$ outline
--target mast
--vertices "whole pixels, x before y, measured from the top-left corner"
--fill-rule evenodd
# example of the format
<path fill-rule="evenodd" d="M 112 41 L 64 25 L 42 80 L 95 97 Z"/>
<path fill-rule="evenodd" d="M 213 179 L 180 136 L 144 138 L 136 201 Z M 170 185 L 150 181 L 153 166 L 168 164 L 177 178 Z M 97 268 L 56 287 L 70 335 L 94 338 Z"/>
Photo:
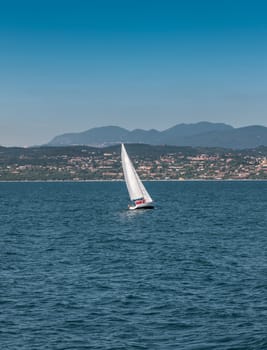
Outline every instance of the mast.
<path fill-rule="evenodd" d="M 122 144 L 121 147 L 121 154 L 122 164 L 125 180 L 129 194 L 131 200 L 133 201 L 137 199 L 144 198 L 145 202 L 149 203 L 152 202 L 152 199 L 145 188 L 138 175 L 126 151 L 124 144 Z"/>

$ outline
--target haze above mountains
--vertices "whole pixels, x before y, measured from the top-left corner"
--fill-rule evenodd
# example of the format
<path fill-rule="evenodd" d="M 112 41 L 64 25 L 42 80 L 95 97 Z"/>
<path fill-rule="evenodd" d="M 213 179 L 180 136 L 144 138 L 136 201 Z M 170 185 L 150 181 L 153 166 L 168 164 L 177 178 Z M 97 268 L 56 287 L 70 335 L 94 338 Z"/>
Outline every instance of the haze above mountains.
<path fill-rule="evenodd" d="M 80 133 L 69 133 L 56 136 L 46 145 L 53 146 L 87 145 L 90 146 L 101 147 L 123 142 L 126 143 L 142 143 L 154 145 L 164 145 L 213 147 L 217 147 L 239 149 L 254 148 L 260 146 L 267 146 L 267 127 L 254 125 L 240 128 L 235 128 L 230 125 L 222 123 L 201 122 L 193 124 L 178 124 L 166 130 L 160 131 L 154 129 L 148 130 L 136 129 L 132 131 L 116 126 L 109 126 L 93 128 Z"/>

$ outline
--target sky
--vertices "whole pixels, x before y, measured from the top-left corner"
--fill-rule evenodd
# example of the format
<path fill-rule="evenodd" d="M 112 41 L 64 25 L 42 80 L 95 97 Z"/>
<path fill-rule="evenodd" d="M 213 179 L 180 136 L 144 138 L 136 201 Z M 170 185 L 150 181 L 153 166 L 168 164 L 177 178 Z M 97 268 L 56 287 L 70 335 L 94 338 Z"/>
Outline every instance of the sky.
<path fill-rule="evenodd" d="M 46 0 L 32 1 L 0 0 L 0 145 L 26 146 L 44 144 L 58 134 L 83 131 L 95 127 L 113 125 L 124 127 L 130 130 L 137 128 L 163 130 L 180 123 L 193 123 L 201 121 L 222 122 L 238 127 L 255 124 L 267 125 L 267 2 L 262 0 L 133 0 Z"/>

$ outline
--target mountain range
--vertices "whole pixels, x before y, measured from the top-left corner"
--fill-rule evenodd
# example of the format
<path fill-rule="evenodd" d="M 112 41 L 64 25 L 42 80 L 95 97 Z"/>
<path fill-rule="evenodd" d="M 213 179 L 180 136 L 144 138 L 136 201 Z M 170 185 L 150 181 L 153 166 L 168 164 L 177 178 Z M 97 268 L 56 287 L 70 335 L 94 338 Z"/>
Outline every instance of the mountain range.
<path fill-rule="evenodd" d="M 80 133 L 70 133 L 59 135 L 52 139 L 47 145 L 52 146 L 87 145 L 89 146 L 102 147 L 119 143 L 141 143 L 155 145 L 170 145 L 181 146 L 204 147 L 217 147 L 237 149 L 243 149 L 254 148 L 260 146 L 267 146 L 267 127 L 255 125 L 238 128 L 222 123 L 201 122 L 193 124 L 178 124 L 168 129 L 161 131 L 153 129 L 150 130 L 136 129 L 132 131 L 116 126 L 109 126 L 93 128 Z"/>

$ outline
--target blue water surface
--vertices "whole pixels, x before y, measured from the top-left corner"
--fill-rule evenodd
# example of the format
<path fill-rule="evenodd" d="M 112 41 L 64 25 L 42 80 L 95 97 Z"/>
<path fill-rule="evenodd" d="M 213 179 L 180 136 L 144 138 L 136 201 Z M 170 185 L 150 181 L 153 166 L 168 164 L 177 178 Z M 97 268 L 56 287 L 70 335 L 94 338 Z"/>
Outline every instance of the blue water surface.
<path fill-rule="evenodd" d="M 152 349 L 188 349 L 192 350 L 227 349 L 267 349 L 267 182 L 151 182 L 145 183 L 156 203 L 155 210 L 127 211 L 128 196 L 124 182 L 92 182 L 88 183 L 0 183 L 0 348 L 5 350 L 80 349 Z"/>

